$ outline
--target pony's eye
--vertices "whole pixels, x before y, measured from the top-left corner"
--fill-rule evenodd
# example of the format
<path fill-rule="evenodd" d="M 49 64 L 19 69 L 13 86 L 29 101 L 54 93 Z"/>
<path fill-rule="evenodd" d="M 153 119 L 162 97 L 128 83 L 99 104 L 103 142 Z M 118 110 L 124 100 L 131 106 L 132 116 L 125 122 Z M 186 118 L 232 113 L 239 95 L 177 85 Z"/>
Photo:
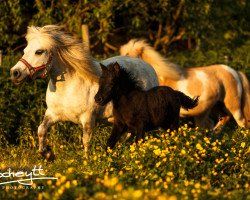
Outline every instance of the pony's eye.
<path fill-rule="evenodd" d="M 40 55 L 44 53 L 46 51 L 44 50 L 40 49 L 35 52 L 36 55 Z"/>

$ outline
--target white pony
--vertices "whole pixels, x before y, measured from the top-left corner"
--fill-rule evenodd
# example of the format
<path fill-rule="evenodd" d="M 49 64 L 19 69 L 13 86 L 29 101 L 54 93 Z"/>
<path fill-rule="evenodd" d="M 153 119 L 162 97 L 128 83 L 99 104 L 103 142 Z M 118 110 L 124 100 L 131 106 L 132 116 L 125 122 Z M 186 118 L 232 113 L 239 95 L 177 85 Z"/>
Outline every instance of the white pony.
<path fill-rule="evenodd" d="M 244 73 L 235 71 L 235 70 L 225 65 L 215 65 L 191 68 L 182 68 L 170 62 L 155 50 L 144 40 L 133 39 L 120 48 L 120 55 L 124 55 L 132 57 L 140 58 L 153 66 L 158 76 L 160 84 L 169 86 L 176 90 L 179 90 L 190 96 L 200 96 L 199 103 L 197 107 L 188 111 L 181 109 L 181 117 L 194 117 L 197 126 L 208 128 L 214 128 L 215 132 L 219 132 L 232 115 L 239 126 L 244 127 L 250 127 L 250 95 L 249 82 Z M 211 110 L 216 111 L 216 113 L 220 115 L 220 119 L 215 127 L 209 117 Z"/>
<path fill-rule="evenodd" d="M 11 80 L 17 85 L 21 84 L 29 77 L 33 80 L 39 77 L 46 77 L 48 74 L 50 78 L 47 90 L 46 97 L 47 109 L 43 120 L 38 129 L 39 145 L 39 152 L 48 159 L 54 159 L 54 154 L 46 143 L 46 136 L 48 128 L 60 121 L 71 121 L 77 124 L 81 124 L 83 129 L 83 143 L 86 156 L 94 125 L 95 126 L 97 118 L 107 118 L 112 116 L 112 106 L 103 107 L 98 106 L 94 101 L 94 97 L 98 89 L 98 78 L 101 72 L 100 62 L 93 59 L 90 55 L 89 51 L 82 43 L 82 42 L 63 30 L 60 26 L 54 25 L 48 25 L 43 27 L 28 27 L 26 38 L 28 44 L 24 50 L 24 54 L 14 67 L 11 68 Z M 116 56 L 101 62 L 105 65 L 116 62 L 129 71 L 140 81 L 143 88 L 148 89 L 158 85 L 157 75 L 152 67 L 141 59 L 120 56 Z"/>

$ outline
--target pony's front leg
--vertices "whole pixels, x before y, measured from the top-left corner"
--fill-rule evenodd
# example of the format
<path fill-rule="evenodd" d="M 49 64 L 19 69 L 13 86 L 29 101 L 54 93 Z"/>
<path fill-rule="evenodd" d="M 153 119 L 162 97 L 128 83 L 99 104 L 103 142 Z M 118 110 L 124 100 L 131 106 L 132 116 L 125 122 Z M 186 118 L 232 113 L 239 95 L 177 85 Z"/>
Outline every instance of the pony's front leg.
<path fill-rule="evenodd" d="M 137 143 L 142 139 L 144 139 L 145 135 L 144 126 L 143 122 L 137 122 L 136 127 L 134 130 L 132 128 L 132 135 L 136 136 L 135 137 L 135 142 Z"/>
<path fill-rule="evenodd" d="M 46 139 L 48 128 L 49 128 L 57 122 L 58 120 L 57 118 L 53 116 L 51 112 L 47 109 L 43 120 L 41 124 L 39 125 L 38 129 L 39 147 L 39 151 L 43 157 L 44 156 L 47 160 L 54 160 L 55 157 L 49 146 L 48 147 L 46 143 Z"/>
<path fill-rule="evenodd" d="M 89 146 L 89 143 L 92 136 L 92 132 L 95 125 L 96 120 L 96 116 L 94 112 L 88 112 L 83 114 L 80 119 L 82 125 L 83 131 L 83 138 L 82 136 L 83 145 L 86 159 L 88 154 L 87 154 Z"/>
<path fill-rule="evenodd" d="M 217 123 L 213 129 L 214 133 L 216 134 L 220 133 L 225 125 L 230 119 L 230 115 L 229 115 L 227 110 L 224 107 L 220 106 L 215 106 L 213 109 L 214 115 L 215 113 L 218 117 L 219 115 L 219 119 Z"/>
<path fill-rule="evenodd" d="M 107 142 L 107 149 L 108 147 L 112 149 L 113 149 L 118 140 L 121 138 L 122 134 L 126 132 L 126 130 L 127 130 L 125 125 L 122 123 L 115 121 L 114 120 L 113 129 L 112 127 L 112 132 Z"/>
<path fill-rule="evenodd" d="M 213 121 L 209 118 L 210 111 L 209 111 L 207 112 L 206 112 L 198 116 L 194 117 L 195 123 L 196 126 L 199 127 L 209 129 L 211 129 L 209 130 L 213 129 L 214 125 Z"/>

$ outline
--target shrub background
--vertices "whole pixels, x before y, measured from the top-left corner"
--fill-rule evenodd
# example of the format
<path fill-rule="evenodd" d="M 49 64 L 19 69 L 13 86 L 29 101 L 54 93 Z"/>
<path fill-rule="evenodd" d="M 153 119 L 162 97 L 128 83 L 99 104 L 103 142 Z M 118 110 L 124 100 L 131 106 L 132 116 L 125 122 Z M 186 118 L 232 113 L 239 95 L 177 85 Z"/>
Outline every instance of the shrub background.
<path fill-rule="evenodd" d="M 208 65 L 218 63 L 226 64 L 249 75 L 250 71 L 249 57 L 250 47 L 250 0 L 160 0 L 153 3 L 149 0 L 140 1 L 136 0 L 50 0 L 3 0 L 0 4 L 0 48 L 3 52 L 3 63 L 0 69 L 0 171 L 6 171 L 9 167 L 18 170 L 30 170 L 36 165 L 42 165 L 47 175 L 58 177 L 58 181 L 37 181 L 33 186 L 43 185 L 45 190 L 16 190 L 0 189 L 0 199 L 9 199 L 131 199 L 195 199 L 249 199 L 250 194 L 249 189 L 250 168 L 249 164 L 250 154 L 249 130 L 235 129 L 236 124 L 232 121 L 216 139 L 209 131 L 190 127 L 186 125 L 181 128 L 179 134 L 158 131 L 148 134 L 147 138 L 141 146 L 120 144 L 114 151 L 108 152 L 104 151 L 107 138 L 110 133 L 111 127 L 100 123 L 95 129 L 91 143 L 90 156 L 89 160 L 84 159 L 81 138 L 82 133 L 80 127 L 69 123 L 61 123 L 51 128 L 47 138 L 57 157 L 55 162 L 49 163 L 42 159 L 37 150 L 38 143 L 37 130 L 46 108 L 45 95 L 48 80 L 37 80 L 33 82 L 28 82 L 19 87 L 15 87 L 10 80 L 9 70 L 22 55 L 22 51 L 26 44 L 24 37 L 28 25 L 42 26 L 48 24 L 64 24 L 69 31 L 81 37 L 81 24 L 87 24 L 89 28 L 91 48 L 94 57 L 101 59 L 119 54 L 118 48 L 132 38 L 146 38 L 155 48 L 172 61 L 184 67 Z"/>
<path fill-rule="evenodd" d="M 149 0 L 140 1 L 122 0 L 54 0 L 50 1 L 46 0 L 2 0 L 0 7 L 0 46 L 6 54 L 11 50 L 18 51 L 22 50 L 25 45 L 24 36 L 28 25 L 42 26 L 48 24 L 64 24 L 67 30 L 81 37 L 81 24 L 87 24 L 90 30 L 91 50 L 96 53 L 106 56 L 113 54 L 117 54 L 119 46 L 125 43 L 132 38 L 146 38 L 155 48 L 174 60 L 175 62 L 184 66 L 194 66 L 211 64 L 216 63 L 224 63 L 236 68 L 249 72 L 249 61 L 250 15 L 249 11 L 250 7 L 250 2 L 247 0 L 197 0 L 193 1 L 189 0 L 160 0 L 153 3 Z M 188 59 L 191 53 L 194 59 Z"/>

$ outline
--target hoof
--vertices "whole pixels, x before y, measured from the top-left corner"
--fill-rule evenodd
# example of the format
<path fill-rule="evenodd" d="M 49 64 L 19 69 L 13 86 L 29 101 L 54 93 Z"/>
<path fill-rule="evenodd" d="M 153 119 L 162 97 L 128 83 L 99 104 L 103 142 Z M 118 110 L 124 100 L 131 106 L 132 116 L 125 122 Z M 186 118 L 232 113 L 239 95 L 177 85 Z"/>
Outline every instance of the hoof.
<path fill-rule="evenodd" d="M 42 152 L 40 152 L 43 157 L 48 161 L 54 161 L 55 160 L 55 156 L 53 152 L 50 147 L 46 147 L 48 148 Z"/>
<path fill-rule="evenodd" d="M 218 135 L 220 132 L 221 134 L 222 128 L 216 128 L 211 131 L 216 135 Z"/>

